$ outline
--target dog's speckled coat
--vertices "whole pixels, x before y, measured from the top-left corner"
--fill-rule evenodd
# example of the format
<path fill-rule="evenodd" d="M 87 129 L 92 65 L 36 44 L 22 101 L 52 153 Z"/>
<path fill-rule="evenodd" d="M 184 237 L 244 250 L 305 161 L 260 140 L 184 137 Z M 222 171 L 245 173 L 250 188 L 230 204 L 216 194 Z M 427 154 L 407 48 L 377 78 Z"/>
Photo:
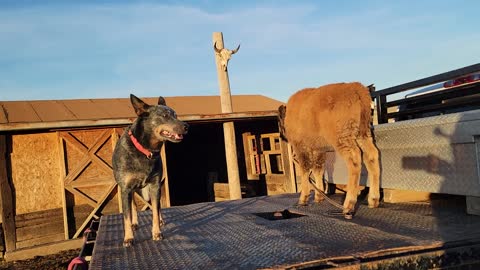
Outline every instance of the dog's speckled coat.
<path fill-rule="evenodd" d="M 183 140 L 183 135 L 187 133 L 188 129 L 188 124 L 178 120 L 175 111 L 171 108 L 167 106 L 164 99 L 160 97 L 157 105 L 152 106 L 145 103 L 134 95 L 130 95 L 131 102 L 138 117 L 119 139 L 114 150 L 112 160 L 114 177 L 121 191 L 122 205 L 124 220 L 124 246 L 128 247 L 132 245 L 134 237 L 133 232 L 138 226 L 137 213 L 135 203 L 133 199 L 133 192 L 137 192 L 145 188 L 151 200 L 152 210 L 152 240 L 162 240 L 162 236 L 160 228 L 164 223 L 161 213 L 160 204 L 160 193 L 162 174 L 162 162 L 159 153 L 161 148 L 166 141 L 178 143 Z M 136 148 L 129 133 L 139 142 L 139 144 L 153 154 L 149 157 Z"/>

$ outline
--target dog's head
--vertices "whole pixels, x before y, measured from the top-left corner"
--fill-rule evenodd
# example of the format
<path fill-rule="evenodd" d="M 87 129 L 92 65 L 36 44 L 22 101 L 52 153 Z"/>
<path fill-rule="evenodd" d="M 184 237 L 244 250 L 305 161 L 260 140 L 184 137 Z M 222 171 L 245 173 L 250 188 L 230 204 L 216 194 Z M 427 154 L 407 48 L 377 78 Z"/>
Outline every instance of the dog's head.
<path fill-rule="evenodd" d="M 278 117 L 278 121 L 280 136 L 283 140 L 288 141 L 286 135 L 285 125 L 284 125 L 286 113 L 286 107 L 285 105 L 281 105 L 278 109 L 278 114 L 277 119 Z"/>
<path fill-rule="evenodd" d="M 187 134 L 188 130 L 188 124 L 177 119 L 176 112 L 171 108 L 167 106 L 164 98 L 159 96 L 158 105 L 149 105 L 131 93 L 130 98 L 132 105 L 142 124 L 145 131 L 152 133 L 152 140 L 164 141 L 179 142 L 183 140 L 183 135 Z"/>

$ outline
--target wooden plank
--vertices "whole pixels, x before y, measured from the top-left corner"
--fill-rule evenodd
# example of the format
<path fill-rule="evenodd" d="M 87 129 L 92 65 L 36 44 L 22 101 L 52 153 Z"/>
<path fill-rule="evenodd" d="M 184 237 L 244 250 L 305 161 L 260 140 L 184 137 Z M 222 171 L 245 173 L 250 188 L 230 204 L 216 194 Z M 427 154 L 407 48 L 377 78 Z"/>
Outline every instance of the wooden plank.
<path fill-rule="evenodd" d="M 214 183 L 214 188 L 215 200 L 216 202 L 221 201 L 229 200 L 230 199 L 229 188 L 229 184 L 227 183 Z"/>
<path fill-rule="evenodd" d="M 112 167 L 107 163 L 96 155 L 97 151 L 105 144 L 105 142 L 109 140 L 111 136 L 111 133 L 109 129 L 106 129 L 98 138 L 95 142 L 93 146 L 89 149 L 88 154 L 92 160 L 94 162 L 99 165 L 102 169 L 110 174 L 112 171 Z M 112 152 L 113 154 L 113 149 Z"/>
<path fill-rule="evenodd" d="M 271 165 L 270 155 L 267 152 L 269 151 L 264 151 L 263 154 L 265 161 L 266 173 L 267 175 L 271 175 L 272 174 Z"/>
<path fill-rule="evenodd" d="M 65 188 L 65 179 L 67 174 L 66 171 L 66 165 L 65 163 L 66 161 L 64 145 L 64 140 L 59 131 L 58 133 L 57 131 L 59 152 L 60 168 L 60 180 L 59 178 L 60 183 L 62 198 L 62 205 L 64 225 L 64 237 L 65 239 L 69 239 L 68 217 L 67 208 L 68 207 L 67 202 L 67 196 Z"/>
<path fill-rule="evenodd" d="M 268 195 L 272 195 L 283 194 L 287 192 L 286 177 L 283 175 L 275 174 L 265 175 L 266 180 L 267 190 Z"/>
<path fill-rule="evenodd" d="M 111 140 L 112 152 L 112 154 L 114 150 L 119 139 L 123 132 L 122 130 L 120 133 L 120 129 L 116 128 L 113 128 L 111 136 Z M 117 184 L 117 193 L 118 207 L 118 211 L 119 213 L 123 213 L 122 206 L 122 201 L 120 188 Z"/>
<path fill-rule="evenodd" d="M 7 148 L 7 135 L 0 135 L 0 209 L 2 221 L 2 225 L 5 237 L 5 247 L 7 252 L 11 251 L 16 249 L 16 234 L 14 214 L 14 210 L 13 191 L 8 178 L 7 167 L 7 157 L 8 153 Z"/>
<path fill-rule="evenodd" d="M 253 153 L 252 137 L 253 137 L 253 139 L 256 137 L 251 136 L 251 132 L 246 132 L 242 134 L 244 157 L 246 166 L 247 178 L 249 180 L 259 180 L 259 175 L 254 173 L 257 172 L 252 168 L 255 168 L 254 159 L 252 162 Z"/>
<path fill-rule="evenodd" d="M 134 118 L 122 118 L 120 119 L 112 119 L 90 120 L 66 121 L 38 122 L 30 122 L 26 123 L 20 122 L 0 123 L 0 131 L 9 131 L 32 130 L 55 130 L 76 128 L 93 127 L 122 126 L 126 126 L 132 124 Z M 246 119 L 263 118 L 268 118 L 277 117 L 278 111 L 276 110 L 271 110 L 267 111 L 243 112 L 213 114 L 203 115 L 199 114 L 189 115 L 180 115 L 178 118 L 183 121 L 194 122 L 221 122 Z"/>
<path fill-rule="evenodd" d="M 31 248 L 21 249 L 14 251 L 5 253 L 5 260 L 8 261 L 23 260 L 32 258 L 36 256 L 43 256 L 51 254 L 55 254 L 61 251 L 66 250 L 77 249 L 81 248 L 83 243 L 83 239 L 78 239 L 64 241 L 61 241 L 43 245 L 36 246 Z"/>
<path fill-rule="evenodd" d="M 298 190 L 296 182 L 295 167 L 294 162 L 293 151 L 291 146 L 288 142 L 287 144 L 288 154 L 289 173 L 290 184 L 291 188 L 291 192 L 296 193 Z"/>
<path fill-rule="evenodd" d="M 99 201 L 96 207 L 94 208 L 74 235 L 73 238 L 77 238 L 88 224 L 93 217 L 96 216 L 96 213 L 100 207 L 102 207 L 105 201 L 118 184 L 115 183 L 108 189 Z"/>
<path fill-rule="evenodd" d="M 281 157 L 282 161 L 283 172 L 285 177 L 285 182 L 286 192 L 290 193 L 294 193 L 296 192 L 296 188 L 293 164 L 293 160 L 292 153 L 290 145 L 286 142 L 282 140 L 280 140 Z"/>
<path fill-rule="evenodd" d="M 28 239 L 29 240 L 18 241 L 17 244 L 17 249 L 28 248 L 30 248 L 36 246 L 64 240 L 64 234 L 62 230 L 60 233 L 45 235 L 41 235 L 40 237 Z"/>
<path fill-rule="evenodd" d="M 35 224 L 36 225 L 31 224 L 27 227 L 17 228 L 17 241 L 22 241 L 29 240 L 37 238 L 41 235 L 42 236 L 54 234 L 63 234 L 63 230 L 62 226 L 63 222 L 61 218 L 57 219 L 52 219 L 45 223 Z"/>
<path fill-rule="evenodd" d="M 170 207 L 171 205 L 169 189 L 169 182 L 167 160 L 166 156 L 165 143 L 162 148 L 160 153 L 162 161 L 163 167 L 163 183 L 161 193 L 162 194 L 161 199 L 161 207 L 163 208 Z"/>
<path fill-rule="evenodd" d="M 407 190 L 384 189 L 383 188 L 384 199 L 385 202 L 390 203 L 410 202 L 419 201 L 426 201 L 430 199 L 431 192 L 426 192 Z"/>
<path fill-rule="evenodd" d="M 87 166 L 92 162 L 89 156 L 83 156 L 81 160 L 80 160 L 75 168 L 69 172 L 67 176 L 64 178 L 65 186 L 69 185 L 79 177 Z"/>
<path fill-rule="evenodd" d="M 63 216 L 62 208 L 57 208 L 59 209 L 55 209 L 37 212 L 19 215 L 18 214 L 15 218 L 17 231 L 20 228 L 46 223 L 50 222 L 52 220 L 59 219 L 61 220 Z"/>
<path fill-rule="evenodd" d="M 102 186 L 109 185 L 115 182 L 110 178 L 95 178 L 93 179 L 83 179 L 80 181 L 75 181 L 68 185 L 71 187 L 74 188 L 85 188 Z"/>
<path fill-rule="evenodd" d="M 97 207 L 96 206 L 98 202 L 92 198 L 88 196 L 87 195 L 82 193 L 76 189 L 70 186 L 65 186 L 65 189 L 74 194 L 85 199 L 87 204 L 88 204 L 93 207 Z"/>

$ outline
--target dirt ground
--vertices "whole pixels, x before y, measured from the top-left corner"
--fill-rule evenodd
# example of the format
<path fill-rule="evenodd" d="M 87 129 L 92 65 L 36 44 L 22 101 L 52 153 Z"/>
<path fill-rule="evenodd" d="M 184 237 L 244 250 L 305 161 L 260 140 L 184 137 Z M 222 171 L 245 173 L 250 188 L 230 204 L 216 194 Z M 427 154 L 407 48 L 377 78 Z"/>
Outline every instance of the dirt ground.
<path fill-rule="evenodd" d="M 80 249 L 71 250 L 65 251 L 55 254 L 44 256 L 38 256 L 32 259 L 17 261 L 7 262 L 1 258 L 0 263 L 0 269 L 5 269 L 14 270 L 21 269 L 50 270 L 55 270 L 60 269 L 64 270 L 67 269 L 69 264 L 72 259 L 78 256 Z"/>

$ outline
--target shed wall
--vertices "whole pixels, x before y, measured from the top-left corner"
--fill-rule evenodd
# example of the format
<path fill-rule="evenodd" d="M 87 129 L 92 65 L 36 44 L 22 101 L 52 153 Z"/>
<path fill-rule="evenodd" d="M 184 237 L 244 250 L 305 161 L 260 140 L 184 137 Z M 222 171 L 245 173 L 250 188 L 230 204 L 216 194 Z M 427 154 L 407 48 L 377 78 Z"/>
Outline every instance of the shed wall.
<path fill-rule="evenodd" d="M 12 135 L 12 146 L 10 158 L 11 164 L 11 174 L 15 197 L 15 210 L 17 215 L 32 212 L 57 208 L 62 207 L 62 195 L 60 183 L 60 162 L 58 158 L 58 139 L 56 133 L 35 133 L 37 134 Z"/>

